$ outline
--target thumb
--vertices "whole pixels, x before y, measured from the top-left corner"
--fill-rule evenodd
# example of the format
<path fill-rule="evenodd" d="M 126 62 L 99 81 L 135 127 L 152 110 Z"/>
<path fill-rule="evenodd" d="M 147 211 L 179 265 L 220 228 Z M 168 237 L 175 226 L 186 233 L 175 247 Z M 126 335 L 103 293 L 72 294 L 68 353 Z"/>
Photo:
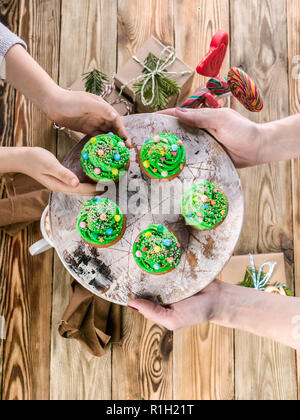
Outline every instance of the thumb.
<path fill-rule="evenodd" d="M 78 187 L 79 183 L 79 179 L 78 178 L 73 172 L 66 168 L 56 160 L 56 161 L 52 166 L 49 172 L 51 175 L 59 180 L 64 184 L 68 185 L 75 188 Z"/>
<path fill-rule="evenodd" d="M 173 315 L 174 313 L 172 309 L 166 308 L 160 305 L 158 305 L 150 301 L 142 299 L 132 300 L 127 303 L 129 308 L 137 310 L 144 316 L 148 319 L 167 328 L 171 330 L 173 329 Z"/>
<path fill-rule="evenodd" d="M 207 109 L 209 108 L 201 109 L 194 109 L 176 108 L 175 112 L 175 116 L 182 122 L 187 125 L 194 127 L 212 130 L 218 129 L 218 128 L 222 121 L 223 109 Z"/>

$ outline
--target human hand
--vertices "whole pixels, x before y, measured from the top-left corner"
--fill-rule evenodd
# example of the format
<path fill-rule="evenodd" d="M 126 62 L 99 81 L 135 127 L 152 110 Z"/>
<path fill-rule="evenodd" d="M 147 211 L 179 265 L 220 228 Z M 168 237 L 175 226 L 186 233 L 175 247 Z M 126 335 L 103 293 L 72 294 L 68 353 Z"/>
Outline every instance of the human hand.
<path fill-rule="evenodd" d="M 51 191 L 74 195 L 90 196 L 96 194 L 96 184 L 84 184 L 80 183 L 76 175 L 68 169 L 61 165 L 54 155 L 45 149 L 37 147 L 25 147 L 13 152 L 17 152 L 15 165 L 18 172 L 21 172 L 33 178 L 43 185 Z M 14 150 L 18 148 L 10 148 Z"/>
<path fill-rule="evenodd" d="M 123 139 L 127 139 L 126 131 L 120 116 L 111 105 L 110 105 L 99 96 L 84 92 L 76 91 L 70 91 L 59 88 L 53 93 L 45 111 L 49 118 L 58 125 L 64 127 L 93 136 L 103 133 L 112 132 L 118 135 Z"/>
<path fill-rule="evenodd" d="M 118 113 L 106 102 L 101 97 L 85 92 L 65 90 L 58 86 L 49 76 L 20 45 L 15 45 L 10 49 L 6 55 L 6 80 L 21 92 L 42 110 L 50 120 L 61 126 L 93 136 L 111 131 L 118 135 L 125 140 L 127 137 L 124 125 Z"/>
<path fill-rule="evenodd" d="M 165 307 L 146 300 L 141 299 L 128 301 L 128 306 L 133 309 L 138 310 L 143 315 L 154 322 L 163 326 L 172 331 L 185 327 L 212 321 L 217 317 L 218 313 L 220 300 L 219 297 L 222 283 L 216 279 L 215 281 L 205 288 L 204 290 L 188 299 L 182 301 Z"/>
<path fill-rule="evenodd" d="M 265 162 L 264 149 L 265 145 L 263 131 L 263 126 L 250 121 L 234 110 L 226 108 L 214 109 L 194 109 L 176 108 L 159 112 L 159 113 L 176 117 L 185 124 L 191 126 L 205 129 L 215 137 L 224 147 L 232 159 L 236 167 L 239 168 L 254 166 Z"/>

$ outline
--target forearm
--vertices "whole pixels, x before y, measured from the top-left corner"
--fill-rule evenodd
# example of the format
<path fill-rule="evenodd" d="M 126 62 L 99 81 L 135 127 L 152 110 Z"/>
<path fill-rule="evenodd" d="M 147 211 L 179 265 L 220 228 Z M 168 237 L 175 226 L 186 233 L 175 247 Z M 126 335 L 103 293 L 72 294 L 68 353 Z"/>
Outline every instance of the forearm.
<path fill-rule="evenodd" d="M 22 147 L 0 147 L 0 174 L 9 173 L 9 172 L 26 173 L 27 171 L 27 167 L 26 162 L 30 162 L 30 155 L 32 148 Z"/>
<path fill-rule="evenodd" d="M 219 282 L 220 291 L 218 301 L 218 308 L 212 322 L 226 327 L 240 329 L 254 334 L 260 336 L 275 340 L 296 349 L 300 349 L 300 299 L 270 294 L 238 286 L 231 285 Z"/>
<path fill-rule="evenodd" d="M 5 57 L 6 63 L 6 81 L 9 83 L 22 93 L 36 105 L 50 118 L 55 97 L 62 90 L 26 51 L 19 45 L 14 45 L 8 52 Z"/>
<path fill-rule="evenodd" d="M 260 152 L 260 163 L 265 163 L 273 161 L 289 160 L 290 159 L 300 157 L 300 114 L 298 114 L 278 121 L 261 125 L 261 130 L 263 141 L 263 146 Z"/>

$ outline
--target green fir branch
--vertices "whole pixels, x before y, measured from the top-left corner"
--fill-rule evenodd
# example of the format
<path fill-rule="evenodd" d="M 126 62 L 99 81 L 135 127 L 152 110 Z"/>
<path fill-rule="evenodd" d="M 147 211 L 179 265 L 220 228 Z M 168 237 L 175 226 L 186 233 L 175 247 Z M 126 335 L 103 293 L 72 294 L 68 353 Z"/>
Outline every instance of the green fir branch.
<path fill-rule="evenodd" d="M 252 269 L 249 267 L 248 267 L 245 274 L 243 281 L 237 285 L 240 286 L 250 288 L 254 288 L 254 282 L 252 274 Z M 285 290 L 287 296 L 293 296 L 292 290 L 285 285 L 283 285 L 277 282 L 278 283 L 274 283 L 266 285 L 266 286 L 283 287 Z M 255 273 L 257 277 L 258 274 L 258 270 L 255 269 Z M 263 278 L 264 280 L 265 273 L 262 273 Z"/>
<path fill-rule="evenodd" d="M 167 75 L 165 76 L 156 75 L 155 77 L 154 98 L 150 106 L 150 108 L 154 111 L 162 110 L 167 108 L 169 101 L 172 96 L 176 94 L 180 91 L 180 87 L 175 79 L 170 79 Z M 145 60 L 145 64 L 149 69 L 154 70 L 156 67 L 158 60 L 159 60 L 154 54 L 150 53 Z M 151 100 L 152 94 L 152 80 L 149 80 L 144 89 L 144 96 L 147 101 Z M 142 90 L 145 79 L 144 79 L 134 84 L 134 93 L 140 97 L 142 96 Z M 143 70 L 143 74 L 147 75 L 149 72 L 145 67 Z M 163 71 L 167 74 L 167 69 Z"/>
<path fill-rule="evenodd" d="M 85 83 L 85 88 L 86 92 L 94 94 L 98 96 L 101 96 L 109 82 L 109 79 L 107 75 L 96 69 L 94 69 L 91 71 L 83 74 L 83 79 Z"/>

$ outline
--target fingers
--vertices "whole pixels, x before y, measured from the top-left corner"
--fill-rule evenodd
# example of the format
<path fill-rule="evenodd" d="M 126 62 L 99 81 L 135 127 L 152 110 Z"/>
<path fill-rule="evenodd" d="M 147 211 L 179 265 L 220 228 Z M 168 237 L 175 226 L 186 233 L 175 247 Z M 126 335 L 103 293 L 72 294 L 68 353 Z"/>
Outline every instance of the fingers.
<path fill-rule="evenodd" d="M 111 126 L 111 131 L 118 135 L 120 137 L 125 140 L 126 145 L 129 146 L 129 141 L 128 143 L 127 136 L 128 138 L 124 124 L 120 116 L 114 109 L 112 106 L 106 103 L 101 98 L 101 109 L 104 105 L 105 109 L 105 115 L 103 115 L 103 108 L 102 111 L 102 116 Z"/>
<path fill-rule="evenodd" d="M 218 128 L 220 124 L 224 114 L 224 109 L 196 109 L 176 108 L 175 112 L 175 116 L 182 122 L 187 125 L 194 127 L 206 129 L 213 130 Z"/>
<path fill-rule="evenodd" d="M 120 115 L 115 112 L 112 112 L 110 115 L 112 119 L 113 131 L 117 134 L 123 139 L 125 140 L 126 145 L 130 146 L 129 145 L 129 142 L 127 136 L 126 130 Z"/>
<path fill-rule="evenodd" d="M 141 299 L 137 300 L 133 300 L 129 301 L 128 305 L 130 308 L 138 310 L 140 313 L 148 319 L 171 330 L 173 330 L 177 328 L 176 324 L 173 309 L 165 308 L 150 301 Z"/>
<path fill-rule="evenodd" d="M 52 163 L 47 172 L 47 173 L 61 182 L 61 183 L 71 187 L 74 188 L 78 187 L 79 183 L 79 180 L 77 176 L 71 171 L 60 164 L 58 160 L 54 159 L 53 159 Z"/>
<path fill-rule="evenodd" d="M 168 109 L 161 111 L 156 112 L 156 114 L 168 115 L 170 116 L 177 117 L 176 112 L 176 108 L 172 108 Z"/>
<path fill-rule="evenodd" d="M 80 183 L 76 188 L 71 190 L 68 194 L 84 196 L 95 196 L 97 193 L 97 185 L 95 184 L 84 183 Z"/>
<path fill-rule="evenodd" d="M 157 114 L 167 115 L 175 117 L 185 124 L 194 127 L 201 128 L 209 130 L 216 130 L 219 126 L 224 115 L 226 111 L 225 109 L 198 109 L 176 108 L 169 109 L 157 112 Z"/>
<path fill-rule="evenodd" d="M 97 193 L 96 188 L 97 188 L 96 184 L 90 184 L 80 183 L 75 187 L 70 186 L 64 183 L 56 178 L 49 175 L 45 175 L 38 180 L 48 189 L 53 192 L 57 192 L 66 194 L 70 195 L 89 196 L 95 196 Z"/>

